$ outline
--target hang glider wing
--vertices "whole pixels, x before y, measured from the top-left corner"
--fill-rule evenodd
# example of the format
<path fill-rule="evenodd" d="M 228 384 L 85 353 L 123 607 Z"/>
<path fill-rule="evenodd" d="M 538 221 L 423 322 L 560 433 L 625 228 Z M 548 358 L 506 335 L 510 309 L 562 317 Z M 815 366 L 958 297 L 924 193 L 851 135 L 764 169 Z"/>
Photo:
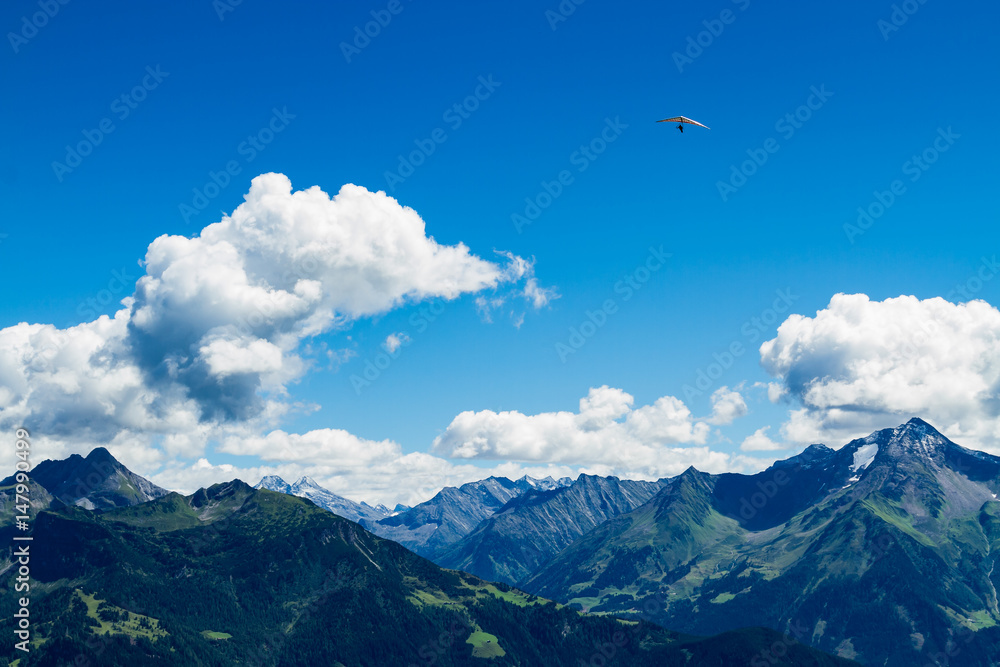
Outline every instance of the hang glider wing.
<path fill-rule="evenodd" d="M 656 121 L 659 122 L 669 122 L 686 123 L 691 124 L 702 127 L 706 129 L 711 129 L 706 126 L 698 122 L 683 116 L 679 116 Z"/>

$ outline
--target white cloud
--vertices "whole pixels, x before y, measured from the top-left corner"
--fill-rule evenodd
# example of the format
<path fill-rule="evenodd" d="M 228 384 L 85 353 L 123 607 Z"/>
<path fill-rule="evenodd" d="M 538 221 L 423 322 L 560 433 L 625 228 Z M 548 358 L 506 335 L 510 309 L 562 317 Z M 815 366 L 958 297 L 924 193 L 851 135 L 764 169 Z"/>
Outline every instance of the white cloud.
<path fill-rule="evenodd" d="M 221 452 L 239 455 L 255 455 L 266 461 L 285 461 L 296 462 L 329 461 L 348 469 L 362 467 L 390 458 L 402 456 L 400 446 L 390 440 L 374 441 L 361 438 L 341 429 L 319 429 L 302 434 L 290 434 L 280 430 L 272 431 L 265 436 L 249 437 L 234 436 L 226 439 L 218 448 Z"/>
<path fill-rule="evenodd" d="M 273 454 L 258 466 L 239 467 L 228 464 L 212 464 L 204 457 L 192 464 L 173 463 L 150 477 L 151 481 L 166 488 L 188 494 L 202 487 L 238 478 L 253 486 L 265 475 L 278 475 L 290 482 L 309 475 L 322 486 L 342 496 L 358 502 L 413 505 L 429 499 L 445 486 L 456 486 L 495 475 L 516 479 L 526 474 L 535 477 L 575 477 L 580 473 L 593 471 L 565 466 L 523 466 L 514 462 L 485 467 L 465 463 L 457 464 L 429 454 L 416 452 L 403 454 L 398 445 L 389 441 L 371 442 L 335 430 L 324 430 L 314 433 L 296 434 L 278 433 L 260 438 L 254 449 L 267 444 L 277 444 L 277 451 L 292 455 L 286 460 Z M 297 455 L 293 445 L 304 443 L 313 459 Z M 350 450 L 352 446 L 365 451 L 359 452 Z"/>
<path fill-rule="evenodd" d="M 153 482 L 168 489 L 188 493 L 215 483 L 238 478 L 252 485 L 265 475 L 279 475 L 290 482 L 309 475 L 322 486 L 351 500 L 392 505 L 399 503 L 412 505 L 429 499 L 445 486 L 456 486 L 495 475 L 515 479 L 527 474 L 538 479 L 548 476 L 576 478 L 580 473 L 652 480 L 681 473 L 690 465 L 712 472 L 731 470 L 755 472 L 765 468 L 773 461 L 742 455 L 727 456 L 704 447 L 664 448 L 653 453 L 666 458 L 654 466 L 632 469 L 613 464 L 572 465 L 568 464 L 527 465 L 517 462 L 506 461 L 487 466 L 475 465 L 470 462 L 457 462 L 422 452 L 403 453 L 399 445 L 391 441 L 369 441 L 332 428 L 301 434 L 277 432 L 249 440 L 247 451 L 233 441 L 225 446 L 224 451 L 258 454 L 263 460 L 260 465 L 247 467 L 211 463 L 203 458 L 192 464 L 172 463 L 149 477 Z M 114 455 L 120 455 L 115 448 L 109 447 Z"/>
<path fill-rule="evenodd" d="M 778 329 L 777 336 L 760 347 L 763 368 L 780 381 L 782 390 L 801 403 L 781 429 L 784 439 L 802 444 L 823 441 L 835 444 L 868 434 L 874 429 L 897 425 L 912 416 L 922 417 L 962 444 L 1000 452 L 1000 311 L 983 300 L 954 304 L 940 298 L 921 300 L 909 295 L 875 302 L 862 294 L 838 294 L 814 317 L 792 315 Z"/>
<path fill-rule="evenodd" d="M 204 343 L 199 350 L 200 355 L 204 358 L 212 375 L 220 377 L 237 374 L 253 374 L 262 375 L 279 372 L 282 368 L 282 350 L 268 341 L 259 339 L 217 338 Z"/>
<path fill-rule="evenodd" d="M 195 401 L 179 392 L 156 392 L 149 387 L 143 370 L 128 353 L 128 310 L 122 309 L 112 318 L 103 316 L 92 322 L 61 330 L 51 325 L 23 323 L 0 330 L 0 420 L 5 428 L 23 424 L 36 433 L 39 443 L 55 452 L 63 451 L 68 443 L 76 441 L 104 444 L 128 433 L 172 433 L 185 430 L 198 422 L 199 411 Z"/>
<path fill-rule="evenodd" d="M 743 451 L 769 451 L 785 449 L 784 445 L 779 444 L 770 439 L 767 435 L 770 426 L 766 426 L 756 430 L 754 433 L 744 439 L 740 446 Z"/>
<path fill-rule="evenodd" d="M 533 308 L 538 309 L 547 306 L 552 300 L 560 298 L 555 288 L 544 288 L 539 285 L 537 278 L 532 276 L 526 280 L 523 295 Z"/>
<path fill-rule="evenodd" d="M 691 465 L 706 471 L 723 471 L 733 464 L 729 455 L 704 447 L 712 428 L 707 421 L 696 419 L 680 399 L 670 396 L 661 397 L 650 405 L 633 408 L 634 398 L 620 389 L 603 386 L 594 388 L 581 400 L 578 412 L 556 412 L 527 415 L 519 412 L 469 411 L 459 414 L 434 442 L 433 451 L 444 456 L 456 458 L 518 461 L 573 465 L 589 465 L 605 472 L 598 473 L 645 478 L 678 474 Z M 735 418 L 746 407 L 738 393 L 724 389 L 715 400 L 720 420 Z"/>
<path fill-rule="evenodd" d="M 536 310 L 546 307 L 554 300 L 561 297 L 555 288 L 547 288 L 540 285 L 534 274 L 534 259 L 529 260 L 516 256 L 509 252 L 499 251 L 496 253 L 505 258 L 507 263 L 504 275 L 507 280 L 513 282 L 524 280 L 524 288 L 515 292 L 514 296 L 518 295 Z M 475 301 L 477 309 L 482 320 L 490 324 L 493 320 L 493 312 L 499 310 L 507 304 L 509 300 L 505 295 L 491 297 L 479 296 Z M 524 318 L 524 313 L 511 308 L 509 314 L 515 327 L 520 328 Z"/>
<path fill-rule="evenodd" d="M 778 403 L 787 396 L 788 392 L 787 388 L 780 383 L 776 382 L 771 382 L 766 384 L 767 390 L 767 397 L 770 402 L 776 404 Z"/>
<path fill-rule="evenodd" d="M 706 421 L 712 424 L 721 425 L 731 424 L 736 419 L 744 416 L 748 413 L 748 408 L 743 397 L 738 391 L 731 390 L 726 386 L 722 386 L 711 395 L 712 415 Z"/>
<path fill-rule="evenodd" d="M 388 336 L 382 346 L 391 354 L 395 353 L 400 347 L 410 342 L 409 336 L 405 333 L 393 333 Z"/>
<path fill-rule="evenodd" d="M 531 262 L 506 252 L 502 264 L 475 257 L 464 244 L 441 245 L 428 235 L 420 215 L 384 194 L 347 184 L 332 198 L 317 187 L 293 193 L 289 179 L 279 173 L 255 177 L 242 205 L 192 238 L 163 235 L 149 245 L 143 265 L 146 271 L 114 317 L 105 317 L 62 330 L 50 325 L 24 323 L 0 330 L 0 429 L 23 424 L 35 429 L 54 456 L 68 448 L 128 440 L 144 443 L 137 447 L 164 447 L 170 455 L 198 456 L 208 439 L 262 432 L 273 427 L 291 410 L 310 410 L 291 401 L 287 387 L 309 370 L 311 362 L 302 356 L 314 335 L 344 328 L 356 319 L 379 315 L 407 303 L 436 298 L 450 300 L 471 293 L 489 292 L 502 300 L 505 290 L 514 294 L 538 290 Z M 332 364 L 354 353 L 347 350 L 329 358 Z M 157 454 L 146 451 L 139 460 L 154 460 Z"/>

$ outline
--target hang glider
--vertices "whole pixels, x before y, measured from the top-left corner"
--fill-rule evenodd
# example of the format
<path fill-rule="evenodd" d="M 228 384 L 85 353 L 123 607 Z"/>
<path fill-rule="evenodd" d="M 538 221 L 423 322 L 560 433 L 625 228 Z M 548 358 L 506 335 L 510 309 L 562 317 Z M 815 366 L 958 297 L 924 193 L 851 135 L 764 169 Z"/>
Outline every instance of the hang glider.
<path fill-rule="evenodd" d="M 679 116 L 656 121 L 659 122 L 678 122 L 678 129 L 683 133 L 683 124 L 687 123 L 702 127 L 706 129 L 711 129 L 706 126 L 698 122 L 683 116 Z"/>

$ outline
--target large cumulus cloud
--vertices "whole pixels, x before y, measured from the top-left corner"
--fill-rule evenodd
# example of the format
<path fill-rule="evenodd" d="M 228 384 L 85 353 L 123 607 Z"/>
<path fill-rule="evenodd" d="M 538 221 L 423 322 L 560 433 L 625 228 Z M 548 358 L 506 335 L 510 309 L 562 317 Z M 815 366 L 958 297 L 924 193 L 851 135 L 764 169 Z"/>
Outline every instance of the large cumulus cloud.
<path fill-rule="evenodd" d="M 803 443 L 825 441 L 835 444 L 920 415 L 962 444 L 1000 452 L 1000 311 L 981 299 L 956 305 L 941 298 L 921 300 L 909 295 L 874 302 L 862 294 L 838 294 L 812 318 L 794 314 L 779 327 L 776 337 L 760 346 L 763 367 L 780 381 L 781 390 L 773 393 L 801 403 L 781 429 L 788 441 Z"/>
<path fill-rule="evenodd" d="M 545 306 L 547 292 L 538 288 L 531 261 L 505 254 L 498 263 L 475 256 L 464 244 L 442 245 L 429 236 L 420 215 L 384 194 L 347 184 L 332 198 L 317 187 L 295 192 L 288 178 L 277 173 L 255 177 L 245 200 L 234 212 L 192 238 L 164 235 L 150 243 L 144 260 L 145 272 L 117 314 L 66 329 L 25 323 L 0 330 L 0 427 L 26 424 L 50 442 L 55 457 L 73 444 L 158 443 L 172 455 L 197 455 L 207 439 L 235 431 L 251 433 L 275 422 L 296 405 L 288 393 L 289 383 L 301 377 L 310 366 L 299 350 L 306 339 L 412 302 L 503 289 L 505 298 L 518 297 L 537 307 Z M 148 449 L 135 457 L 151 462 L 163 453 Z"/>

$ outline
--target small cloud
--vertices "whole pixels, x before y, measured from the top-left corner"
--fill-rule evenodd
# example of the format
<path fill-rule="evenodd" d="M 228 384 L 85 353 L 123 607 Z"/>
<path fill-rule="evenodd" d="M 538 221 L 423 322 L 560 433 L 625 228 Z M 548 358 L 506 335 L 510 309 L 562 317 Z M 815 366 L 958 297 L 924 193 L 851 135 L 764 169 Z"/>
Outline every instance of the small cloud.
<path fill-rule="evenodd" d="M 411 338 L 405 333 L 400 332 L 398 333 L 393 333 L 388 336 L 382 346 L 391 354 L 394 354 L 400 347 L 409 343 Z"/>
<path fill-rule="evenodd" d="M 341 349 L 331 349 L 326 351 L 326 356 L 328 357 L 330 364 L 329 369 L 334 371 L 349 360 L 357 356 L 357 352 L 353 349 L 349 348 L 343 348 Z"/>
<path fill-rule="evenodd" d="M 477 296 L 475 300 L 476 309 L 482 321 L 486 323 L 493 323 L 492 316 L 493 312 L 499 309 L 505 304 L 505 297 L 493 297 Z"/>
<path fill-rule="evenodd" d="M 737 391 L 731 390 L 726 386 L 722 386 L 711 395 L 712 415 L 705 421 L 717 425 L 729 425 L 736 419 L 744 416 L 749 412 L 743 396 Z"/>
<path fill-rule="evenodd" d="M 542 288 L 535 277 L 531 277 L 526 281 L 523 293 L 524 298 L 537 310 L 548 305 L 554 300 L 560 298 L 560 296 L 555 288 Z"/>
<path fill-rule="evenodd" d="M 506 251 L 497 251 L 498 254 L 508 259 L 508 263 L 504 270 L 505 276 L 508 282 L 516 282 L 524 279 L 525 283 L 521 295 L 536 311 L 550 304 L 554 300 L 560 298 L 557 290 L 553 287 L 541 287 L 534 273 L 535 258 L 528 260 Z"/>
<path fill-rule="evenodd" d="M 780 450 L 785 448 L 784 446 L 771 440 L 767 435 L 770 426 L 766 426 L 756 430 L 752 435 L 744 439 L 740 446 L 741 450 L 746 451 L 767 451 Z"/>

